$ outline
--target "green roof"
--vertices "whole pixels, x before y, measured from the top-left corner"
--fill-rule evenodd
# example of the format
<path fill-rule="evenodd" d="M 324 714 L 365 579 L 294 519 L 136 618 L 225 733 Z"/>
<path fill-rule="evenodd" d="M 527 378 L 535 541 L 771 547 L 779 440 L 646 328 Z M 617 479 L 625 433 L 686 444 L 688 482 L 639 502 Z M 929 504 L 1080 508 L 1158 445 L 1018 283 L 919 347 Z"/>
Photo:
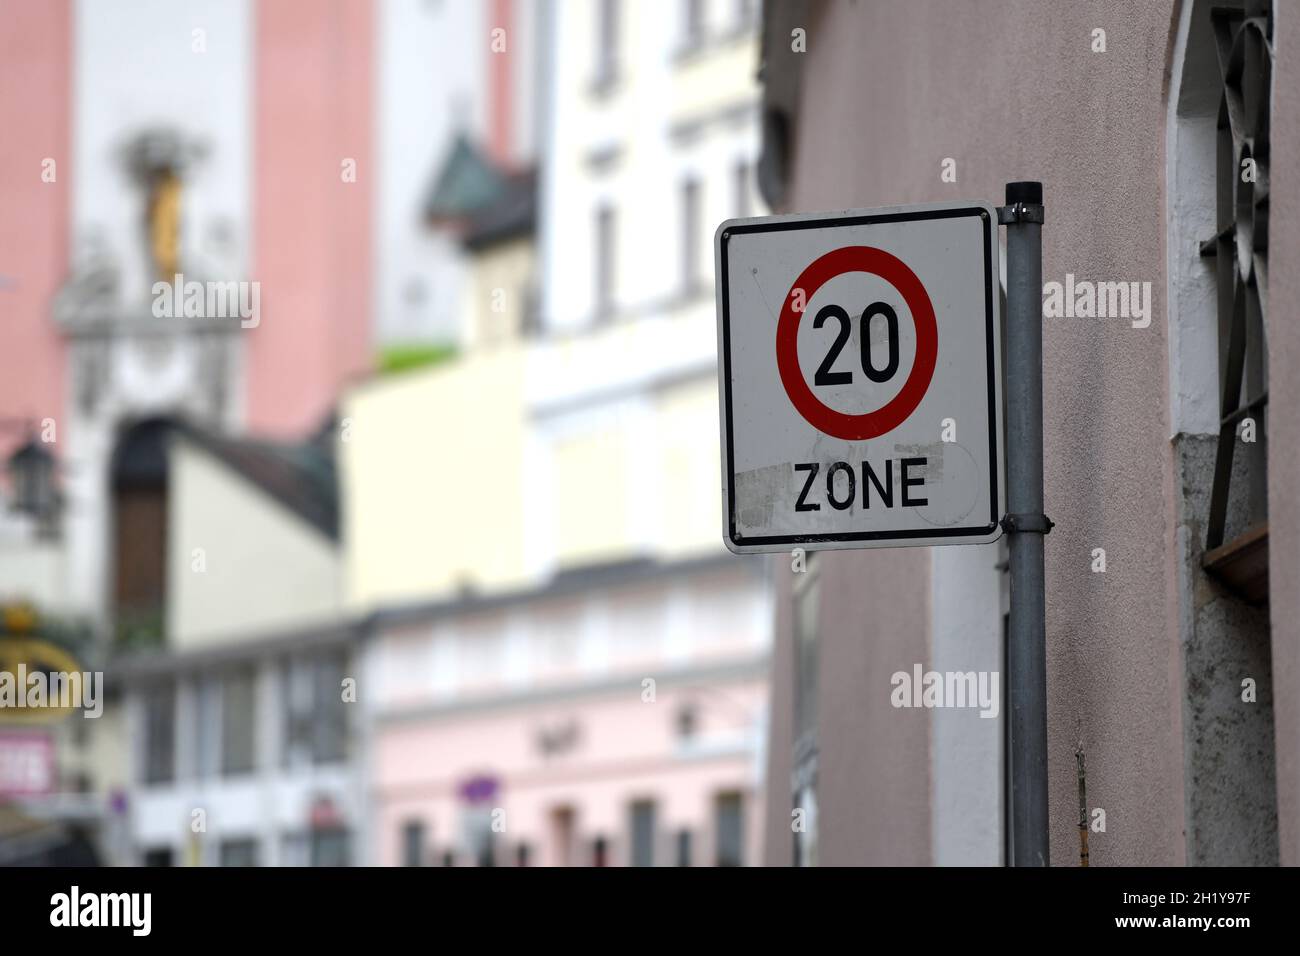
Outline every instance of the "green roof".
<path fill-rule="evenodd" d="M 503 176 L 479 150 L 462 134 L 458 135 L 440 169 L 425 205 L 426 217 L 437 219 L 452 219 L 465 217 L 490 204 L 498 198 L 504 186 Z"/>

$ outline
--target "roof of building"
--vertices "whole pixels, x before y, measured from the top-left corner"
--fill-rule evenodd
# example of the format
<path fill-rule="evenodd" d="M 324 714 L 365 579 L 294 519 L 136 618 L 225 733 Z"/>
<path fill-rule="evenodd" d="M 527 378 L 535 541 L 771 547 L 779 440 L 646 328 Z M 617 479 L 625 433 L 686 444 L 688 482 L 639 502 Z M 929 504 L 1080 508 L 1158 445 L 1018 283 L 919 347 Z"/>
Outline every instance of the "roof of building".
<path fill-rule="evenodd" d="M 209 428 L 169 416 L 157 416 L 138 421 L 120 434 L 113 453 L 111 476 L 114 488 L 165 485 L 168 473 L 167 446 L 174 436 L 181 435 L 222 462 L 332 540 L 339 540 L 339 493 L 332 438 L 336 432 L 328 421 L 316 432 L 299 442 L 280 442 L 224 436 Z"/>
<path fill-rule="evenodd" d="M 536 170 L 532 168 L 505 176 L 499 195 L 495 201 L 467 218 L 461 240 L 470 251 L 479 251 L 499 242 L 533 234 L 536 220 Z"/>
<path fill-rule="evenodd" d="M 332 540 L 339 539 L 339 497 L 336 465 L 329 433 L 298 443 L 281 443 L 259 440 L 230 438 L 191 426 L 183 428 L 183 434 Z"/>
<path fill-rule="evenodd" d="M 446 157 L 440 165 L 432 188 L 424 205 L 426 217 L 435 221 L 460 220 L 489 205 L 497 199 L 503 187 L 504 176 L 464 133 L 457 136 Z"/>
<path fill-rule="evenodd" d="M 537 176 L 535 168 L 508 171 L 498 166 L 462 133 L 456 139 L 439 168 L 424 208 L 427 219 L 435 223 L 450 223 L 460 228 L 460 241 L 471 251 L 479 251 L 501 241 L 531 234 L 535 229 Z"/>

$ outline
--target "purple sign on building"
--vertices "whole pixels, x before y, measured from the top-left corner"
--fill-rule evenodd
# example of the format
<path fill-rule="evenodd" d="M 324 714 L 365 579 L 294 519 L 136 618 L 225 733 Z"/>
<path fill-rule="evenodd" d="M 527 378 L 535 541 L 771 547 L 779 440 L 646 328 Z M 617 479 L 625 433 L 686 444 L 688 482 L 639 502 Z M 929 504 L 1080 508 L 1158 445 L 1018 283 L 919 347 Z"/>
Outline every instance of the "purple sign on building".
<path fill-rule="evenodd" d="M 483 803 L 493 798 L 499 790 L 499 781 L 494 777 L 480 774 L 467 779 L 459 785 L 458 792 L 462 799 L 470 803 Z"/>

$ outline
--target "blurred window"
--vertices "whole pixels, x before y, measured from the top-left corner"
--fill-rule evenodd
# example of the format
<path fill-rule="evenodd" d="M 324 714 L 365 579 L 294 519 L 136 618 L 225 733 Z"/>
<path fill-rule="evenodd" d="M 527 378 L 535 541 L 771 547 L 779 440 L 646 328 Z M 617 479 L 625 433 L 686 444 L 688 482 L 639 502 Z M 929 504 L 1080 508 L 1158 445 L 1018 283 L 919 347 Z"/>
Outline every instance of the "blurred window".
<path fill-rule="evenodd" d="M 734 201 L 735 215 L 740 219 L 751 215 L 750 195 L 751 191 L 750 179 L 751 175 L 751 165 L 743 160 L 739 160 L 735 165 L 733 171 Z"/>
<path fill-rule="evenodd" d="M 285 767 L 305 766 L 312 764 L 312 749 L 314 717 L 314 684 L 311 678 L 311 669 L 304 661 L 295 660 L 284 663 L 282 695 L 285 712 L 283 722 L 284 732 L 283 755 Z"/>
<path fill-rule="evenodd" d="M 692 832 L 688 829 L 681 829 L 676 836 L 676 866 L 681 867 L 688 867 L 692 865 Z"/>
<path fill-rule="evenodd" d="M 743 804 L 741 795 L 737 793 L 725 793 L 718 796 L 715 801 L 716 857 L 716 865 L 720 867 L 731 867 L 743 865 Z"/>
<path fill-rule="evenodd" d="M 346 657 L 340 653 L 321 658 L 316 662 L 315 673 L 316 703 L 316 733 L 314 739 L 314 758 L 316 763 L 336 762 L 345 759 L 347 752 L 347 705 L 343 699 L 342 684 L 346 676 Z"/>
<path fill-rule="evenodd" d="M 249 667 L 226 675 L 222 681 L 222 773 L 228 775 L 252 771 L 256 763 L 256 683 L 254 671 Z"/>
<path fill-rule="evenodd" d="M 681 189 L 681 225 L 682 229 L 681 246 L 683 258 L 682 263 L 682 286 L 684 293 L 689 295 L 699 287 L 700 234 L 702 226 L 701 215 L 701 186 L 697 179 L 689 178 L 683 182 Z"/>
<path fill-rule="evenodd" d="M 551 831 L 553 862 L 556 866 L 571 866 L 573 861 L 575 811 L 570 807 L 559 807 L 552 811 L 551 818 Z"/>
<path fill-rule="evenodd" d="M 697 710 L 693 703 L 682 704 L 676 715 L 676 732 L 682 743 L 690 742 L 697 732 L 698 720 Z"/>
<path fill-rule="evenodd" d="M 143 852 L 142 865 L 146 867 L 169 867 L 173 865 L 173 850 L 169 847 L 157 847 L 148 849 Z"/>
<path fill-rule="evenodd" d="M 620 0 L 598 0 L 597 12 L 598 22 L 595 32 L 596 44 L 594 60 L 594 83 L 598 90 L 604 89 L 616 82 L 619 70 L 619 41 L 621 5 Z"/>
<path fill-rule="evenodd" d="M 496 832 L 493 827 L 497 808 L 493 806 L 490 799 L 480 794 L 470 796 L 467 803 L 462 806 L 460 824 L 461 837 L 460 844 L 466 849 L 469 860 L 476 866 L 485 867 L 497 866 L 497 853 Z M 495 781 L 490 786 L 495 789 Z"/>
<path fill-rule="evenodd" d="M 541 317 L 541 302 L 537 281 L 530 279 L 523 284 L 521 294 L 522 310 L 519 330 L 521 335 L 525 337 L 533 337 L 539 334 L 542 328 Z"/>
<path fill-rule="evenodd" d="M 220 865 L 224 867 L 253 867 L 258 865 L 258 844 L 256 839 L 247 838 L 243 839 L 224 840 L 220 843 L 219 852 Z"/>
<path fill-rule="evenodd" d="M 595 225 L 595 278 L 596 282 L 595 295 L 596 315 L 598 320 L 609 318 L 613 311 L 615 294 L 616 242 L 615 231 L 616 227 L 615 210 L 606 204 L 597 209 Z"/>
<path fill-rule="evenodd" d="M 631 841 L 631 865 L 642 867 L 654 866 L 654 847 L 656 832 L 656 809 L 653 801 L 643 800 L 634 802 L 631 806 L 630 819 Z"/>
<path fill-rule="evenodd" d="M 495 832 L 489 828 L 480 833 L 476 842 L 476 864 L 480 867 L 492 867 L 496 865 L 496 847 Z"/>
<path fill-rule="evenodd" d="M 704 40 L 705 24 L 705 5 L 704 0 L 682 0 L 682 48 L 689 50 L 701 46 Z"/>
<path fill-rule="evenodd" d="M 425 824 L 417 819 L 404 823 L 402 830 L 403 865 L 409 867 L 423 866 L 425 838 Z"/>
<path fill-rule="evenodd" d="M 220 771 L 220 741 L 221 687 L 219 682 L 212 678 L 204 678 L 199 681 L 196 691 L 196 770 L 200 778 L 214 778 Z"/>
<path fill-rule="evenodd" d="M 310 841 L 311 856 L 310 865 L 314 867 L 341 867 L 350 865 L 350 834 L 345 828 L 329 828 L 327 829 L 316 829 L 311 832 Z"/>
<path fill-rule="evenodd" d="M 310 849 L 307 835 L 303 832 L 288 833 L 282 838 L 279 865 L 289 867 L 302 867 L 310 864 Z"/>
<path fill-rule="evenodd" d="M 144 693 L 144 783 L 149 784 L 170 782 L 174 776 L 175 747 L 174 732 L 176 713 L 174 686 L 169 684 L 151 688 Z"/>
<path fill-rule="evenodd" d="M 342 683 L 346 676 L 346 655 L 339 652 L 307 658 L 298 658 L 285 663 L 283 698 L 285 710 L 283 724 L 285 737 L 283 743 L 284 764 L 290 768 L 341 761 L 346 758 L 348 749 L 347 706 L 342 697 Z"/>

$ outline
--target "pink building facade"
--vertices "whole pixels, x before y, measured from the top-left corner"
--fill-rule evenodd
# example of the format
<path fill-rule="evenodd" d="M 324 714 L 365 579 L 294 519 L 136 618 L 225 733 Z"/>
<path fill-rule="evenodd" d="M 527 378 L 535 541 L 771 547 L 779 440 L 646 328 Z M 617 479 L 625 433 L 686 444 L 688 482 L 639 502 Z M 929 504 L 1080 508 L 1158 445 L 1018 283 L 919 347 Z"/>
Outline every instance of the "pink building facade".
<path fill-rule="evenodd" d="M 4 348 L 0 350 L 0 418 L 33 421 L 62 417 L 65 349 L 48 309 L 67 268 L 71 116 L 71 3 L 65 0 L 35 5 L 8 0 L 0 5 L 0 20 L 7 25 L 0 37 L 0 56 L 5 64 L 6 82 L 0 85 L 0 113 L 6 134 L 0 148 L 0 202 L 7 211 L 0 224 L 0 309 L 4 315 Z M 0 455 L 6 456 L 24 437 L 20 426 L 0 427 Z"/>
<path fill-rule="evenodd" d="M 331 3 L 138 0 L 123 4 L 0 1 L 0 198 L 6 211 L 0 222 L 0 470 L 18 443 L 33 441 L 57 463 L 49 492 L 58 513 L 38 522 L 19 512 L 8 476 L 0 473 L 0 605 L 31 605 L 40 623 L 87 635 L 76 654 L 86 666 L 107 667 L 126 649 L 160 652 L 170 640 L 162 607 L 169 575 L 189 570 L 167 561 L 168 499 L 164 471 L 127 474 L 133 439 L 160 422 L 182 420 L 223 436 L 248 432 L 299 442 L 324 425 L 342 387 L 372 366 L 372 229 L 375 174 L 375 41 L 380 6 L 367 0 Z M 65 724 L 17 729 L 0 743 L 7 752 L 55 753 L 42 793 L 22 795 L 34 815 L 85 825 L 107 861 L 130 860 L 117 841 L 126 812 L 120 786 L 126 763 L 120 740 L 73 731 Z M 196 315 L 158 297 L 161 280 L 235 289 L 226 307 Z M 240 301 L 257 306 L 248 317 L 234 311 Z"/>
<path fill-rule="evenodd" d="M 374 689 L 371 809 L 376 862 L 388 865 L 748 865 L 757 862 L 762 804 L 759 785 L 766 716 L 766 683 L 769 601 L 761 565 L 711 556 L 674 563 L 642 562 L 567 573 L 543 588 L 492 598 L 459 600 L 380 614 L 370 646 L 368 684 Z"/>
<path fill-rule="evenodd" d="M 263 283 L 265 320 L 250 336 L 247 385 L 247 425 L 252 431 L 295 436 L 314 428 L 330 409 L 341 386 L 369 370 L 372 356 L 370 299 L 372 194 L 375 188 L 374 147 L 375 8 L 368 0 L 333 3 L 257 3 L 253 8 L 253 165 L 252 224 L 253 278 Z"/>
<path fill-rule="evenodd" d="M 372 366 L 371 248 L 376 6 L 367 0 L 322 4 L 144 0 L 120 6 L 57 1 L 35 4 L 7 1 L 0 6 L 6 48 L 0 117 L 7 134 L 0 155 L 0 194 L 9 213 L 0 227 L 0 295 L 6 317 L 0 376 L 0 454 L 35 433 L 61 465 L 60 579 L 42 594 L 4 594 L 106 625 L 120 595 L 113 566 L 115 526 L 111 460 L 124 429 L 151 416 L 180 416 L 222 432 L 249 430 L 285 439 L 301 438 L 323 424 L 342 386 Z M 161 314 L 154 283 L 179 272 L 185 281 L 232 284 L 257 305 L 256 317 Z"/>

